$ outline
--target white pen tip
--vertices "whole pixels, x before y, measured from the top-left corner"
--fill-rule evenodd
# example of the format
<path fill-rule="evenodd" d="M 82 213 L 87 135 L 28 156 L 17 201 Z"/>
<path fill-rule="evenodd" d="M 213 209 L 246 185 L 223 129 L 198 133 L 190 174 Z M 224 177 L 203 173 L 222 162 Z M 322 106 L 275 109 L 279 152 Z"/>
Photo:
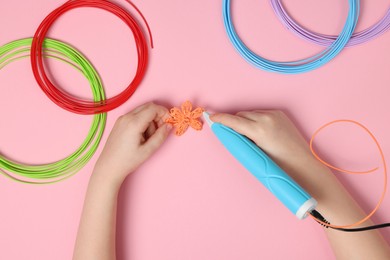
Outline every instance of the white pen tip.
<path fill-rule="evenodd" d="M 203 116 L 208 125 L 211 127 L 211 126 L 214 122 L 209 118 L 210 114 L 206 111 L 204 111 L 203 114 Z"/>

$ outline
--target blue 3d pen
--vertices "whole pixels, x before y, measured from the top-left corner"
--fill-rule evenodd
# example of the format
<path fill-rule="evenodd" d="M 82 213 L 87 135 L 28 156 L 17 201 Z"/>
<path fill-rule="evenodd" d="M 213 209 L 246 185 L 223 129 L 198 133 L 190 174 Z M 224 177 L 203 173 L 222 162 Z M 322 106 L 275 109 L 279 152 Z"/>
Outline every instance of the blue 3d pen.
<path fill-rule="evenodd" d="M 213 132 L 231 154 L 250 172 L 270 191 L 299 219 L 304 219 L 317 205 L 317 201 L 313 198 L 289 176 L 255 144 L 246 137 L 238 133 L 232 129 L 220 123 L 216 123 L 210 120 L 208 112 L 204 112 L 203 116 Z"/>

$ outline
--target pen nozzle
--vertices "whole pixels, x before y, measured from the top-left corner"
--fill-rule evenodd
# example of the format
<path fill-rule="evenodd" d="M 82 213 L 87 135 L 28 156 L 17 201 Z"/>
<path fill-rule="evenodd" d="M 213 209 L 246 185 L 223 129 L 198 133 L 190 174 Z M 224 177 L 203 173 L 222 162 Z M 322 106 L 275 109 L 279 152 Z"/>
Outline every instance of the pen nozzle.
<path fill-rule="evenodd" d="M 211 126 L 214 122 L 209 118 L 210 116 L 210 114 L 206 111 L 204 111 L 203 114 L 203 116 L 205 120 L 209 126 L 210 128 Z"/>

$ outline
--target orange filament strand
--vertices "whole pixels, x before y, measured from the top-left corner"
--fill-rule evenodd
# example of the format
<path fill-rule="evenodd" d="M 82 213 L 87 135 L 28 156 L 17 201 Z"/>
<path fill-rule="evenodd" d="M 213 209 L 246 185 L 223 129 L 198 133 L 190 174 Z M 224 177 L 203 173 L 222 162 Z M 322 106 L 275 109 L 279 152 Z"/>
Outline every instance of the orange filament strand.
<path fill-rule="evenodd" d="M 353 120 L 335 120 L 326 124 L 321 127 L 316 131 L 314 133 L 311 138 L 310 143 L 310 149 L 315 158 L 325 165 L 330 168 L 344 173 L 353 174 L 362 174 L 371 173 L 380 168 L 378 167 L 364 171 L 353 171 L 342 169 L 338 167 L 334 166 L 320 158 L 314 150 L 313 145 L 313 141 L 320 131 L 329 126 L 338 123 L 351 123 L 356 125 L 364 130 L 371 138 L 375 143 L 380 155 L 383 166 L 383 173 L 384 181 L 383 190 L 379 200 L 375 207 L 367 216 L 360 220 L 352 224 L 346 225 L 334 225 L 326 223 L 315 218 L 311 214 L 310 216 L 318 222 L 325 226 L 329 227 L 338 228 L 347 228 L 354 227 L 361 224 L 370 219 L 373 214 L 378 210 L 384 199 L 387 189 L 387 168 L 384 154 L 381 148 L 379 143 L 374 135 L 370 131 L 369 129 L 364 126 L 360 123 Z"/>

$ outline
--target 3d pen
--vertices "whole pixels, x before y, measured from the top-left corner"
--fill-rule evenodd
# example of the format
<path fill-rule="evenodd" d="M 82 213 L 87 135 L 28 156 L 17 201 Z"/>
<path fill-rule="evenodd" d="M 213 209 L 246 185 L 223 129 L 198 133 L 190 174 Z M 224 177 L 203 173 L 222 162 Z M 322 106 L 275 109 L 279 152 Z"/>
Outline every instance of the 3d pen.
<path fill-rule="evenodd" d="M 211 121 L 207 112 L 203 112 L 203 116 L 213 132 L 231 154 L 250 172 L 270 191 L 299 219 L 304 219 L 317 205 L 317 201 L 313 198 L 277 165 L 271 158 L 249 139 L 230 128 L 222 124 Z"/>

